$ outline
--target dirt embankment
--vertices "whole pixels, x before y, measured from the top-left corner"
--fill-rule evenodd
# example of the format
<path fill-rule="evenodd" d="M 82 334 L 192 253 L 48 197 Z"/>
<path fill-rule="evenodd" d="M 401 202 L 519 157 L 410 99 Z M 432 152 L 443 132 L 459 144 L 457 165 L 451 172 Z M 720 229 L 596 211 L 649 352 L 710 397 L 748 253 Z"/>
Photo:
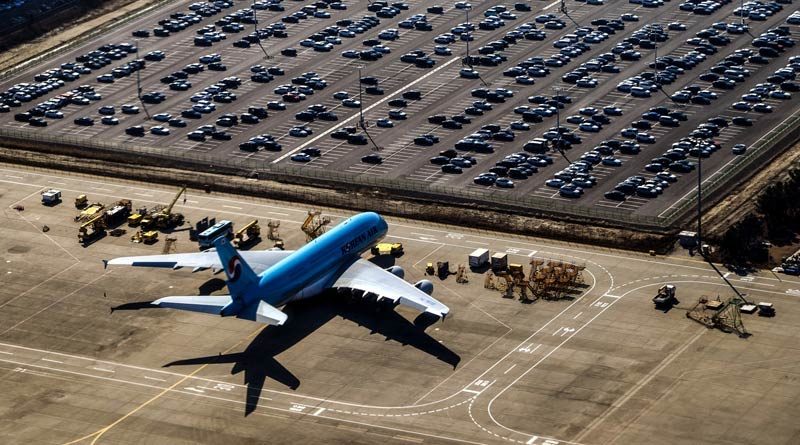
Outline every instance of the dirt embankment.
<path fill-rule="evenodd" d="M 5 71 L 33 57 L 66 43 L 80 38 L 90 32 L 112 24 L 122 19 L 135 11 L 148 6 L 160 0 L 107 0 L 102 2 L 102 6 L 92 9 L 81 16 L 69 21 L 54 29 L 28 42 L 17 45 L 0 53 L 0 73 Z"/>
<path fill-rule="evenodd" d="M 772 162 L 757 173 L 747 182 L 738 187 L 730 193 L 716 205 L 706 211 L 703 217 L 704 232 L 712 237 L 722 237 L 730 228 L 735 223 L 743 220 L 746 216 L 757 212 L 757 197 L 771 184 L 781 180 L 792 165 L 800 165 L 800 143 L 794 145 L 776 158 Z"/>
<path fill-rule="evenodd" d="M 448 203 L 412 199 L 398 200 L 373 190 L 359 189 L 345 191 L 282 183 L 277 181 L 253 180 L 234 176 L 138 165 L 133 165 L 53 154 L 44 154 L 0 147 L 0 161 L 31 166 L 92 174 L 109 177 L 172 185 L 186 185 L 193 188 L 280 200 L 289 202 L 362 211 L 367 210 L 400 217 L 517 234 L 552 238 L 563 241 L 574 242 L 638 251 L 650 251 L 667 252 L 672 246 L 675 234 L 654 233 L 625 229 L 600 227 L 571 222 L 552 220 L 505 212 L 484 209 L 470 204 Z"/>

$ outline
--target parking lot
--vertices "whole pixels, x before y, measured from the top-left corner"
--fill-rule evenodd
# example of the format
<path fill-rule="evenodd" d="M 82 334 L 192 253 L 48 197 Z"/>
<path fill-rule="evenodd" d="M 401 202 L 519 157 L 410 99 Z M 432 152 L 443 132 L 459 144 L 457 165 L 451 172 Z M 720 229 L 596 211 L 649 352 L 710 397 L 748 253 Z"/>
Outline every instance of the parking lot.
<path fill-rule="evenodd" d="M 499 8 L 492 2 L 471 2 L 471 8 L 444 2 L 440 12 L 430 2 L 412 1 L 381 9 L 364 2 L 261 2 L 253 15 L 250 2 L 218 2 L 219 12 L 181 1 L 138 19 L 53 60 L 3 81 L 0 92 L 106 45 L 130 44 L 137 46 L 104 48 L 118 55 L 108 63 L 0 115 L 1 129 L 64 135 L 137 147 L 151 147 L 189 156 L 200 154 L 264 169 L 276 165 L 406 181 L 416 187 L 435 186 L 437 190 L 469 190 L 477 194 L 542 198 L 570 205 L 657 217 L 668 213 L 678 200 L 694 193 L 697 157 L 702 156 L 703 177 L 719 175 L 741 158 L 732 147 L 742 143 L 744 150 L 800 108 L 792 90 L 800 61 L 794 62 L 778 81 L 776 72 L 789 65 L 798 26 L 785 24 L 794 7 L 786 1 L 782 10 L 759 16 L 766 6 L 748 3 L 747 28 L 739 28 L 738 2 L 720 3 L 701 14 L 689 11 L 688 3 L 570 2 L 557 2 L 531 2 Z M 95 96 L 82 102 L 69 99 L 50 116 L 34 117 L 40 128 L 15 116 L 81 85 L 89 85 L 74 95 Z M 163 37 L 154 36 L 159 21 L 172 17 L 190 24 Z M 490 150 L 451 150 L 468 137 L 491 145 Z M 145 68 L 97 79 L 126 64 L 128 70 L 137 56 L 145 59 Z M 523 149 L 529 141 L 543 137 L 549 141 L 544 153 Z M 754 42 L 755 38 L 781 39 L 778 51 Z M 785 36 L 762 37 L 767 30 L 786 25 Z M 743 97 L 760 83 L 765 85 L 749 101 Z M 256 43 L 240 43 L 258 28 Z M 137 82 L 150 103 L 139 103 Z M 177 12 L 207 11 L 193 19 Z M 196 46 L 197 37 L 208 38 L 209 46 Z M 136 30 L 148 30 L 149 37 L 133 37 Z M 706 125 L 714 117 L 723 117 L 724 123 Z M 89 118 L 91 125 L 76 124 L 78 118 Z M 661 106 L 663 113 L 642 114 Z M 682 147 L 671 147 L 692 134 Z M 362 109 L 366 131 L 359 124 Z"/>

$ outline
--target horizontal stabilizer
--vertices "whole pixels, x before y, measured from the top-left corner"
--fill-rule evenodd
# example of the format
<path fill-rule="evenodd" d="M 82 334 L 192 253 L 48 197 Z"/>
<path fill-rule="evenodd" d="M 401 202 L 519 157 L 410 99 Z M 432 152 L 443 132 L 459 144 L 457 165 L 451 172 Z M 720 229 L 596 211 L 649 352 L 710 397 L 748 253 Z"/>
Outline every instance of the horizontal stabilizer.
<path fill-rule="evenodd" d="M 175 296 L 165 297 L 152 302 L 152 304 L 160 307 L 177 309 L 187 311 L 214 314 L 219 316 L 221 309 L 232 302 L 231 296 Z"/>
<path fill-rule="evenodd" d="M 278 309 L 260 300 L 255 316 L 255 321 L 262 323 L 273 325 L 281 325 L 287 320 L 287 315 Z"/>

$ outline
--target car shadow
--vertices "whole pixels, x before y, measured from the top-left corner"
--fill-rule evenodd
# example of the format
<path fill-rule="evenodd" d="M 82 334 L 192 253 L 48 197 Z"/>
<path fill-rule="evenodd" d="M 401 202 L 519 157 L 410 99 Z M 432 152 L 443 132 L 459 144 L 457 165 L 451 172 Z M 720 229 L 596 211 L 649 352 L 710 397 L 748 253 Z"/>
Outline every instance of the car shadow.
<path fill-rule="evenodd" d="M 332 291 L 319 296 L 286 305 L 282 309 L 289 317 L 283 326 L 266 326 L 242 352 L 231 353 L 177 360 L 164 365 L 164 367 L 210 364 L 232 364 L 231 375 L 243 373 L 247 390 L 244 415 L 247 416 L 257 409 L 263 387 L 268 378 L 293 390 L 300 388 L 301 381 L 288 369 L 281 364 L 275 357 L 294 346 L 335 317 L 342 317 L 370 330 L 370 334 L 383 335 L 387 341 L 394 341 L 414 348 L 433 356 L 456 369 L 460 356 L 427 334 L 425 330 L 432 322 L 419 317 L 412 323 L 394 310 L 393 306 L 363 299 L 357 299 Z"/>

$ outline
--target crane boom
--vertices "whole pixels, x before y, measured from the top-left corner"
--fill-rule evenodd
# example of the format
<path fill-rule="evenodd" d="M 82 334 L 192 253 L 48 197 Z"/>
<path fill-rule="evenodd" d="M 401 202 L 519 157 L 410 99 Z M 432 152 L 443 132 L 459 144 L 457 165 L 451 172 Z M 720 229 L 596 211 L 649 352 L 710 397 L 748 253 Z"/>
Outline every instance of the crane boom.
<path fill-rule="evenodd" d="M 168 215 L 171 213 L 172 209 L 181 195 L 182 194 L 186 191 L 187 187 L 183 186 L 178 192 L 175 196 L 171 202 L 162 212 L 163 214 Z"/>

